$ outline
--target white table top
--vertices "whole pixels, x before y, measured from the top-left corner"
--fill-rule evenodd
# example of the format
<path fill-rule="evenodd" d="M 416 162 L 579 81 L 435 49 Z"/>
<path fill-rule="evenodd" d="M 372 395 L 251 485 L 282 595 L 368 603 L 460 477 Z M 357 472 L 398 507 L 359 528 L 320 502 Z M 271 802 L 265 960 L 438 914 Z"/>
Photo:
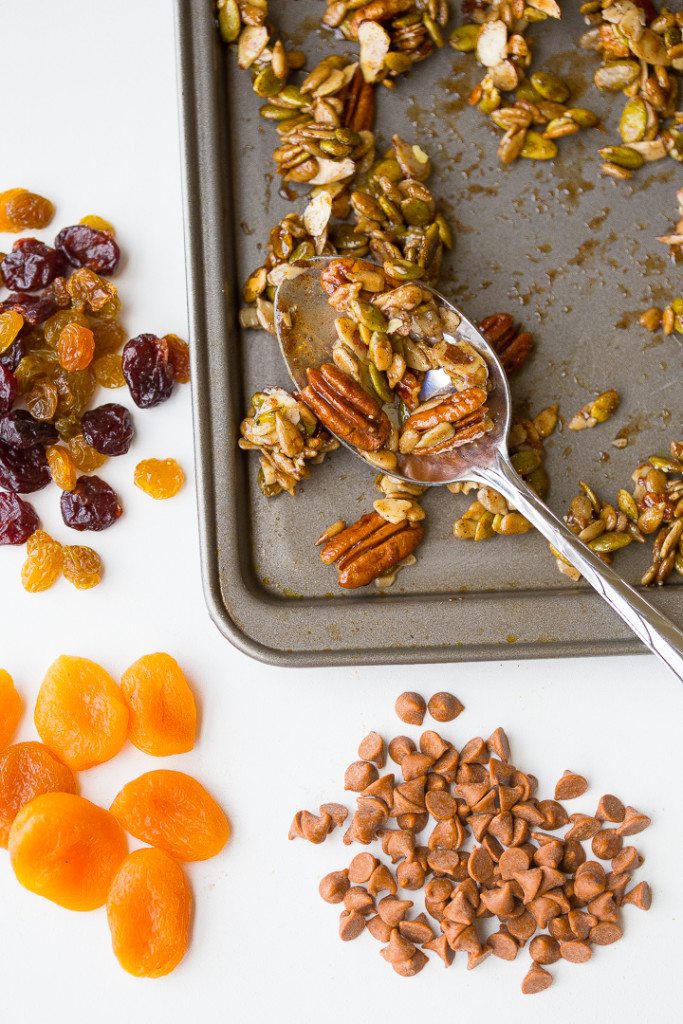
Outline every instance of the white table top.
<path fill-rule="evenodd" d="M 680 988 L 680 919 L 683 903 L 679 866 L 682 831 L 679 740 L 683 691 L 665 669 L 648 657 L 472 665 L 287 671 L 258 664 L 232 649 L 211 623 L 202 597 L 196 524 L 189 387 L 183 387 L 165 405 L 147 412 L 134 410 L 139 433 L 129 456 L 109 462 L 102 473 L 122 495 L 126 513 L 115 529 L 88 538 L 105 558 L 107 578 L 97 590 L 79 594 L 63 581 L 44 595 L 25 595 L 19 583 L 22 549 L 0 550 L 0 663 L 12 673 L 29 706 L 19 738 L 35 738 L 30 712 L 45 669 L 59 653 L 76 653 L 99 660 L 115 677 L 142 653 L 166 649 L 180 660 L 201 698 L 202 730 L 195 752 L 163 763 L 195 774 L 219 797 L 231 816 L 235 836 L 219 858 L 188 868 L 197 898 L 192 947 L 182 966 L 166 979 L 142 982 L 125 975 L 112 956 L 104 911 L 75 916 L 19 888 L 3 852 L 0 858 L 0 962 L 3 1020 L 158 1024 L 185 1021 L 286 1022 L 415 1021 L 420 1012 L 448 1020 L 499 1016 L 512 1024 L 539 1012 L 554 1024 L 615 1019 L 630 1024 L 673 1020 Z M 634 841 L 647 857 L 640 876 L 651 881 L 655 899 L 648 915 L 625 907 L 625 938 L 581 966 L 557 964 L 554 987 L 529 1003 L 518 987 L 530 961 L 524 951 L 513 965 L 490 958 L 474 972 L 465 972 L 462 953 L 448 972 L 437 959 L 415 979 L 400 979 L 379 956 L 379 946 L 369 935 L 345 945 L 337 937 L 337 909 L 320 901 L 317 880 L 350 859 L 337 831 L 321 848 L 285 840 L 293 811 L 343 797 L 342 775 L 364 734 L 373 727 L 388 737 L 409 730 L 393 716 L 393 701 L 407 687 L 425 693 L 451 688 L 466 705 L 466 713 L 444 731 L 459 747 L 468 737 L 505 726 L 521 768 L 537 774 L 546 795 L 565 767 L 585 773 L 594 786 L 575 808 L 591 813 L 601 792 L 613 792 L 652 816 L 653 827 Z M 4 110 L 0 189 L 20 185 L 50 196 L 57 205 L 56 226 L 73 223 L 86 213 L 98 213 L 114 222 L 125 256 L 119 283 L 129 336 L 145 331 L 187 333 L 172 7 L 171 0 L 123 0 L 107 5 L 81 0 L 1 0 Z M 147 456 L 179 458 L 189 482 L 172 502 L 154 503 L 131 484 L 134 464 Z M 128 745 L 118 759 L 82 775 L 83 794 L 106 805 L 126 780 L 159 764 Z M 66 541 L 54 487 L 34 499 L 46 529 Z M 0 248 L 8 249 L 12 238 L 0 235 Z"/>

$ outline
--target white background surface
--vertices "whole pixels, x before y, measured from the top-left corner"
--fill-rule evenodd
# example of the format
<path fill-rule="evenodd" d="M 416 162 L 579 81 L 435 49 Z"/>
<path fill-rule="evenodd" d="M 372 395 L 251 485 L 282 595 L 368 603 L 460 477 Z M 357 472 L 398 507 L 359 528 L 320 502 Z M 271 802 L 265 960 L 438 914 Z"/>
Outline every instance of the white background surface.
<path fill-rule="evenodd" d="M 220 858 L 188 868 L 197 902 L 191 951 L 179 969 L 165 980 L 141 981 L 126 976 L 112 956 L 104 911 L 74 915 L 21 890 L 0 850 L 0 1019 L 10 1021 L 180 1022 L 186 1020 L 251 1022 L 414 1022 L 421 1013 L 443 1021 L 500 1017 L 512 1024 L 539 1013 L 554 1024 L 578 1021 L 667 1022 L 676 1018 L 680 996 L 681 835 L 680 735 L 683 689 L 652 657 L 453 666 L 286 671 L 257 664 L 230 648 L 208 619 L 201 590 L 193 483 L 189 387 L 184 387 L 163 407 L 135 414 L 139 435 L 129 456 L 109 462 L 103 474 L 121 493 L 126 513 L 115 528 L 92 538 L 107 563 L 106 582 L 84 595 L 63 582 L 42 596 L 26 595 L 19 584 L 22 550 L 0 549 L 0 663 L 12 673 L 29 706 L 19 738 L 35 738 L 30 713 L 43 673 L 58 653 L 76 653 L 99 660 L 116 678 L 141 653 L 168 649 L 184 666 L 201 700 L 201 735 L 195 751 L 167 764 L 196 774 L 220 799 L 233 820 L 234 837 Z M 350 858 L 338 832 L 319 848 L 285 839 L 293 810 L 343 798 L 342 777 L 359 741 L 373 727 L 388 737 L 409 730 L 393 716 L 393 700 L 403 688 L 455 691 L 467 706 L 462 718 L 442 731 L 458 745 L 503 724 L 521 768 L 538 774 L 544 796 L 565 767 L 580 771 L 593 783 L 588 795 L 570 809 L 591 812 L 601 792 L 613 792 L 654 817 L 654 827 L 635 840 L 647 859 L 640 876 L 651 881 L 655 899 L 649 915 L 626 907 L 624 941 L 597 951 L 588 965 L 557 964 L 554 987 L 530 1001 L 518 989 L 529 960 L 524 951 L 512 965 L 492 958 L 468 974 L 461 953 L 447 972 L 436 959 L 415 979 L 400 979 L 379 956 L 379 946 L 368 934 L 346 945 L 337 939 L 337 910 L 318 898 L 318 879 Z M 169 0 L 118 0 L 114 5 L 75 0 L 0 0 L 4 125 L 0 145 L 0 189 L 20 185 L 48 195 L 57 203 L 55 229 L 94 212 L 113 220 L 126 257 L 118 278 L 130 337 L 143 331 L 186 333 L 186 315 L 172 7 Z M 170 503 L 154 503 L 132 485 L 133 466 L 146 456 L 178 457 L 189 475 L 186 488 Z M 116 760 L 82 775 L 83 794 L 107 805 L 124 782 L 157 764 L 129 746 Z M 45 527 L 67 541 L 54 487 L 35 498 Z"/>

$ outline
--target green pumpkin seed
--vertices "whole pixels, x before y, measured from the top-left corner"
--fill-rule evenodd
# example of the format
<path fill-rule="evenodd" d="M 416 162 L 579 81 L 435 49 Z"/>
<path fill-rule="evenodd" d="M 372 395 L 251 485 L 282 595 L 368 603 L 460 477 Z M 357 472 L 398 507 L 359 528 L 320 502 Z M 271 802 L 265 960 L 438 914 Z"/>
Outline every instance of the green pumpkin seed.
<path fill-rule="evenodd" d="M 671 303 L 671 307 L 676 315 L 683 315 L 683 297 L 676 297 Z"/>
<path fill-rule="evenodd" d="M 595 85 L 602 90 L 611 91 L 618 91 L 634 83 L 640 75 L 640 66 L 638 62 L 626 59 L 620 60 L 607 61 L 595 72 L 594 79 Z"/>
<path fill-rule="evenodd" d="M 616 551 L 629 545 L 633 539 L 631 533 L 614 531 L 605 533 L 589 542 L 588 546 L 594 551 L 598 553 L 608 553 Z"/>
<path fill-rule="evenodd" d="M 263 104 L 259 109 L 260 116 L 268 120 L 282 122 L 296 118 L 298 114 L 297 110 L 292 108 L 282 107 L 275 106 L 271 104 Z"/>
<path fill-rule="evenodd" d="M 665 473 L 683 473 L 683 462 L 671 458 L 656 456 L 652 456 L 648 460 L 653 467 L 660 470 Z"/>
<path fill-rule="evenodd" d="M 328 139 L 319 141 L 320 148 L 324 153 L 334 158 L 343 158 L 350 155 L 352 148 L 346 144 L 335 139 Z"/>
<path fill-rule="evenodd" d="M 545 99 L 560 103 L 564 103 L 569 96 L 570 91 L 566 83 L 551 73 L 543 70 L 539 70 L 531 74 L 530 79 L 532 86 L 541 97 Z"/>
<path fill-rule="evenodd" d="M 485 115 L 489 115 L 500 106 L 501 100 L 501 95 L 498 89 L 494 87 L 491 87 L 484 92 L 482 97 L 478 103 L 478 107 Z"/>
<path fill-rule="evenodd" d="M 620 403 L 620 396 L 615 390 L 611 389 L 601 394 L 590 406 L 590 416 L 594 418 L 599 423 L 605 422 L 614 412 Z"/>
<path fill-rule="evenodd" d="M 218 19 L 219 28 L 222 39 L 227 43 L 232 43 L 236 41 L 239 35 L 241 27 L 241 20 L 237 0 L 225 0 L 225 3 L 219 8 Z"/>
<path fill-rule="evenodd" d="M 421 242 L 418 259 L 419 266 L 423 268 L 428 268 L 436 257 L 440 242 L 439 230 L 438 226 L 435 222 L 427 230 Z"/>
<path fill-rule="evenodd" d="M 533 130 L 529 130 L 526 134 L 524 144 L 520 152 L 520 156 L 528 159 L 539 160 L 544 160 L 553 159 L 557 153 L 557 146 L 552 140 L 543 138 L 541 134 Z"/>
<path fill-rule="evenodd" d="M 384 267 L 385 273 L 390 277 L 396 280 L 405 281 L 416 280 L 420 278 L 424 275 L 424 268 L 404 259 L 385 260 Z"/>
<path fill-rule="evenodd" d="M 384 218 L 384 212 L 378 201 L 367 193 L 360 191 L 354 191 L 350 197 L 351 204 L 356 212 L 361 216 L 374 221 L 381 222 Z"/>
<path fill-rule="evenodd" d="M 511 457 L 511 461 L 516 471 L 519 475 L 524 476 L 531 473 L 541 465 L 541 457 L 538 451 L 534 449 L 524 449 L 515 453 Z"/>
<path fill-rule="evenodd" d="M 462 52 L 473 52 L 476 48 L 479 35 L 481 30 L 481 26 L 474 24 L 463 24 L 454 29 L 450 36 L 450 46 L 457 51 Z"/>
<path fill-rule="evenodd" d="M 281 80 L 275 74 L 270 65 L 258 73 L 255 78 L 253 84 L 253 91 L 260 97 L 265 98 L 274 97 L 281 91 L 283 84 Z"/>
<path fill-rule="evenodd" d="M 539 497 L 545 498 L 549 489 L 549 479 L 547 473 L 543 466 L 539 466 L 525 476 L 526 481 Z"/>
<path fill-rule="evenodd" d="M 447 249 L 452 249 L 454 242 L 453 232 L 450 225 L 442 213 L 437 213 L 434 221 L 438 228 L 440 240 Z"/>
<path fill-rule="evenodd" d="M 534 103 L 538 101 L 541 98 L 534 88 L 529 80 L 524 80 L 518 87 L 515 92 L 515 97 L 516 101 L 523 100 Z"/>
<path fill-rule="evenodd" d="M 292 108 L 298 108 L 306 105 L 309 101 L 307 97 L 303 95 L 298 87 L 290 84 L 285 86 L 278 95 L 278 101 Z"/>
<path fill-rule="evenodd" d="M 398 161 L 395 158 L 389 157 L 380 161 L 372 168 L 372 177 L 376 178 L 385 177 L 394 184 L 402 180 L 404 176 Z"/>
<path fill-rule="evenodd" d="M 632 97 L 625 105 L 619 123 L 619 133 L 625 144 L 641 141 L 645 137 L 648 121 L 648 112 L 647 107 L 643 99 L 639 97 Z"/>
<path fill-rule="evenodd" d="M 357 320 L 371 331 L 386 332 L 387 325 L 387 321 L 382 312 L 375 306 L 368 302 L 359 299 L 354 301 L 350 304 L 350 308 Z"/>
<path fill-rule="evenodd" d="M 617 494 L 617 503 L 619 510 L 627 516 L 632 522 L 636 522 L 638 518 L 638 509 L 635 500 L 631 494 L 624 489 L 620 489 Z"/>
<path fill-rule="evenodd" d="M 243 287 L 243 298 L 245 302 L 250 303 L 255 302 L 257 297 L 265 291 L 267 284 L 267 272 L 265 267 L 260 267 L 251 274 L 247 279 Z"/>
<path fill-rule="evenodd" d="M 382 402 L 389 404 L 393 403 L 394 397 L 393 393 L 387 382 L 386 374 L 380 371 L 372 362 L 368 364 L 369 373 L 373 388 Z"/>
<path fill-rule="evenodd" d="M 412 68 L 413 61 L 409 55 L 395 51 L 390 51 L 385 55 L 384 62 L 385 66 L 389 71 L 395 75 L 406 73 Z"/>
<path fill-rule="evenodd" d="M 434 19 L 427 14 L 424 14 L 422 20 L 427 32 L 433 43 L 438 48 L 442 48 L 444 45 L 444 41 L 443 34 L 440 27 Z"/>
<path fill-rule="evenodd" d="M 427 224 L 431 221 L 431 213 L 429 205 L 424 201 L 414 198 L 409 198 L 400 203 L 401 212 L 406 223 L 411 226 L 423 226 Z"/>
<path fill-rule="evenodd" d="M 566 116 L 570 117 L 580 128 L 585 129 L 594 127 L 598 124 L 599 120 L 598 116 L 592 111 L 586 108 L 572 108 L 566 109 Z"/>
<path fill-rule="evenodd" d="M 315 256 L 315 245 L 310 241 L 304 240 L 297 246 L 289 258 L 289 262 L 292 263 L 301 260 L 310 259 Z"/>
<path fill-rule="evenodd" d="M 640 168 L 645 163 L 643 156 L 635 150 L 627 146 L 608 146 L 599 150 L 600 156 L 605 160 L 617 166 L 630 170 L 635 170 Z"/>
<path fill-rule="evenodd" d="M 385 217 L 391 222 L 399 225 L 403 223 L 403 219 L 399 208 L 383 194 L 378 197 L 378 202 L 384 212 Z"/>

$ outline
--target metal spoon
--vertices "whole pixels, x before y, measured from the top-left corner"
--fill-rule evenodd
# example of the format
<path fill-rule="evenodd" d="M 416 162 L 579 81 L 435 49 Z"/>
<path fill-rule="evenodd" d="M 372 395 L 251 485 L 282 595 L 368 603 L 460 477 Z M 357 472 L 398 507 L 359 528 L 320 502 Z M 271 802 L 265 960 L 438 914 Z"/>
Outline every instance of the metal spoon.
<path fill-rule="evenodd" d="M 644 644 L 667 664 L 679 679 L 683 680 L 683 632 L 637 591 L 623 580 L 553 514 L 517 473 L 511 464 L 507 446 L 511 417 L 511 398 L 507 377 L 496 354 L 473 324 L 461 312 L 436 291 L 430 289 L 439 305 L 454 313 L 461 319 L 456 339 L 468 341 L 485 357 L 489 370 L 490 393 L 487 402 L 494 429 L 476 442 L 433 456 L 399 455 L 397 469 L 389 471 L 393 477 L 426 485 L 437 485 L 469 480 L 493 487 L 535 526 L 559 553 L 570 562 L 629 626 Z M 329 257 L 300 262 L 297 274 L 282 281 L 275 296 L 275 321 L 282 354 L 294 383 L 300 390 L 307 385 L 306 370 L 329 360 L 336 333 L 334 323 L 338 314 L 330 305 L 320 283 L 320 273 Z M 421 401 L 452 393 L 456 388 L 443 370 L 431 370 L 426 373 L 420 396 Z M 364 457 L 354 448 L 347 445 L 360 458 Z M 445 333 L 446 340 L 457 340 Z"/>

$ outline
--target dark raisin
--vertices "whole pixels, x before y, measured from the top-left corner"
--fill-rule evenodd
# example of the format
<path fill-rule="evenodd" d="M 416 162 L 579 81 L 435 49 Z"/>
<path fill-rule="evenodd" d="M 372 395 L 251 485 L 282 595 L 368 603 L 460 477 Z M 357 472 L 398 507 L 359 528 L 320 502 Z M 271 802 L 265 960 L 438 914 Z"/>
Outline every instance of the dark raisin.
<path fill-rule="evenodd" d="M 44 448 L 40 446 L 24 449 L 12 447 L 0 441 L 0 487 L 8 491 L 18 493 L 28 493 L 42 489 L 49 483 L 51 478 Z"/>
<path fill-rule="evenodd" d="M 108 403 L 84 413 L 82 417 L 82 426 L 83 434 L 89 444 L 97 451 L 104 455 L 115 456 L 124 454 L 129 450 L 134 434 L 132 417 L 126 408 L 116 403 Z"/>
<path fill-rule="evenodd" d="M 39 519 L 33 507 L 27 502 L 12 493 L 0 493 L 0 545 L 19 545 L 25 543 L 39 526 Z"/>
<path fill-rule="evenodd" d="M 25 450 L 36 446 L 52 444 L 58 439 L 57 431 L 51 423 L 36 420 L 27 410 L 22 409 L 4 413 L 0 418 L 0 441 L 11 447 Z"/>
<path fill-rule="evenodd" d="M 25 291 L 31 292 L 44 288 L 65 271 L 67 262 L 61 253 L 40 241 L 31 237 L 18 239 L 13 245 L 12 252 L 5 256 L 0 265 L 0 272 L 8 289 L 20 292 Z"/>
<path fill-rule="evenodd" d="M 120 257 L 120 250 L 116 242 L 109 233 L 91 228 L 85 225 L 74 225 L 61 230 L 55 240 L 55 246 L 75 268 L 86 267 L 101 275 L 109 275 L 115 273 Z"/>
<path fill-rule="evenodd" d="M 0 364 L 14 373 L 22 359 L 26 354 L 27 349 L 25 337 L 21 333 L 10 346 L 0 356 Z"/>
<path fill-rule="evenodd" d="M 38 326 L 59 309 L 53 296 L 47 293 L 35 295 L 24 292 L 16 292 L 9 295 L 7 299 L 0 303 L 0 312 L 15 310 L 23 316 L 25 322 L 31 326 Z"/>
<path fill-rule="evenodd" d="M 12 408 L 17 394 L 17 382 L 14 373 L 0 362 L 0 413 L 6 413 Z"/>
<path fill-rule="evenodd" d="M 74 489 L 63 493 L 60 501 L 62 516 L 66 525 L 78 531 L 92 530 L 100 531 L 110 527 L 123 512 L 116 492 L 102 479 L 94 475 L 80 477 Z"/>
<path fill-rule="evenodd" d="M 174 377 L 174 370 L 169 358 L 168 343 L 152 334 L 143 334 L 128 341 L 123 349 L 122 364 L 123 373 L 134 401 L 141 408 L 153 407 L 169 398 L 173 389 Z"/>

